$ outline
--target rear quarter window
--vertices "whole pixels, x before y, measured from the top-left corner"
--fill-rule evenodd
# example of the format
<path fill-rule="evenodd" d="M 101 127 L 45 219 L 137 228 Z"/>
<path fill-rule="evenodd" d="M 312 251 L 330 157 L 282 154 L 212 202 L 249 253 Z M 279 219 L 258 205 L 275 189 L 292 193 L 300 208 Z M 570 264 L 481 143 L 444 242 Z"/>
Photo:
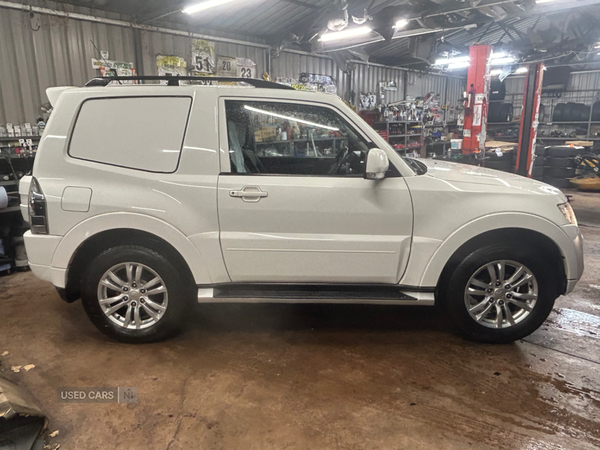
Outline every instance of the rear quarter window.
<path fill-rule="evenodd" d="M 85 100 L 80 110 L 73 131 L 68 152 L 71 157 L 106 164 L 146 171 L 167 173 L 174 172 L 177 168 L 192 101 L 190 97 L 131 97 L 127 98 L 107 98 Z"/>

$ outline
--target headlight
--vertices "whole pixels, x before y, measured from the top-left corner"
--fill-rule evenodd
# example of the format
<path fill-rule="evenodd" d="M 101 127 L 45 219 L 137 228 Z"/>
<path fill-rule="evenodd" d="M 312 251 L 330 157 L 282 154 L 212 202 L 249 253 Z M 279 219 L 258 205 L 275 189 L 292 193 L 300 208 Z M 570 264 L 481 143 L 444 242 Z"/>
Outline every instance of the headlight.
<path fill-rule="evenodd" d="M 568 221 L 570 223 L 576 226 L 578 225 L 576 217 L 574 212 L 570 204 L 567 202 L 568 203 L 559 204 L 557 205 L 559 209 L 563 214 Z"/>

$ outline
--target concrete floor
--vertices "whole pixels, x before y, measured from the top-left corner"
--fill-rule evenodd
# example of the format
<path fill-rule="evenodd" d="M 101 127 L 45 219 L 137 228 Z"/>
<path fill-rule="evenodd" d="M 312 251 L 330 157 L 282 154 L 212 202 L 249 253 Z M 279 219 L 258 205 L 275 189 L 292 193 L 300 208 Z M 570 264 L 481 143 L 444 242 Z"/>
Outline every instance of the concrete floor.
<path fill-rule="evenodd" d="M 1 359 L 0 373 L 31 391 L 38 398 L 49 417 L 50 431 L 59 430 L 61 434 L 49 440 L 63 449 L 370 449 L 508 449 L 547 450 L 600 448 L 600 194 L 575 194 L 574 206 L 585 238 L 586 272 L 573 294 L 559 299 L 550 318 L 542 328 L 522 341 L 508 345 L 483 345 L 464 341 L 455 335 L 438 310 L 381 306 L 257 305 L 198 306 L 197 318 L 180 337 L 158 344 L 135 346 L 110 342 L 91 325 L 79 303 L 69 305 L 61 301 L 51 286 L 25 272 L 0 279 L 0 353 L 11 352 Z M 56 388 L 67 386 L 137 386 L 138 404 L 57 404 Z M 11 373 L 10 366 L 30 364 L 37 366 L 29 372 Z"/>

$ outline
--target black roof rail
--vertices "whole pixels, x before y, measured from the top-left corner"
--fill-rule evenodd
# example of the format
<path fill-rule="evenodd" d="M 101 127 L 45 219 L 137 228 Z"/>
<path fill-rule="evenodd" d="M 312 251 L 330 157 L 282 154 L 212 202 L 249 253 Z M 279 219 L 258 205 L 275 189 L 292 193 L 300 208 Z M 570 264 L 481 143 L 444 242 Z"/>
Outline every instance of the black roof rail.
<path fill-rule="evenodd" d="M 106 86 L 114 81 L 168 81 L 168 86 L 179 86 L 181 81 L 205 81 L 228 82 L 242 82 L 258 88 L 294 90 L 294 87 L 258 79 L 248 78 L 226 77 L 191 76 L 154 76 L 125 76 L 103 77 L 97 77 L 92 79 L 85 84 L 86 87 L 93 87 Z"/>

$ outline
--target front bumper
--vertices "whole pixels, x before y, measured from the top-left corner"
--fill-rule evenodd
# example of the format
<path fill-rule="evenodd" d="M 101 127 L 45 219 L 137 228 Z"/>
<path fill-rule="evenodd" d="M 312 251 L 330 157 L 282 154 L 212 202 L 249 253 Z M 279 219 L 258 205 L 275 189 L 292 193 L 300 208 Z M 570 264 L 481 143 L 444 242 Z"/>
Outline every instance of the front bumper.
<path fill-rule="evenodd" d="M 583 275 L 584 268 L 583 237 L 578 227 L 570 224 L 561 227 L 563 231 L 569 238 L 572 244 L 571 248 L 565 248 L 561 249 L 565 260 L 565 272 L 567 276 L 567 280 L 565 294 L 568 294 L 573 291 L 577 283 Z"/>

